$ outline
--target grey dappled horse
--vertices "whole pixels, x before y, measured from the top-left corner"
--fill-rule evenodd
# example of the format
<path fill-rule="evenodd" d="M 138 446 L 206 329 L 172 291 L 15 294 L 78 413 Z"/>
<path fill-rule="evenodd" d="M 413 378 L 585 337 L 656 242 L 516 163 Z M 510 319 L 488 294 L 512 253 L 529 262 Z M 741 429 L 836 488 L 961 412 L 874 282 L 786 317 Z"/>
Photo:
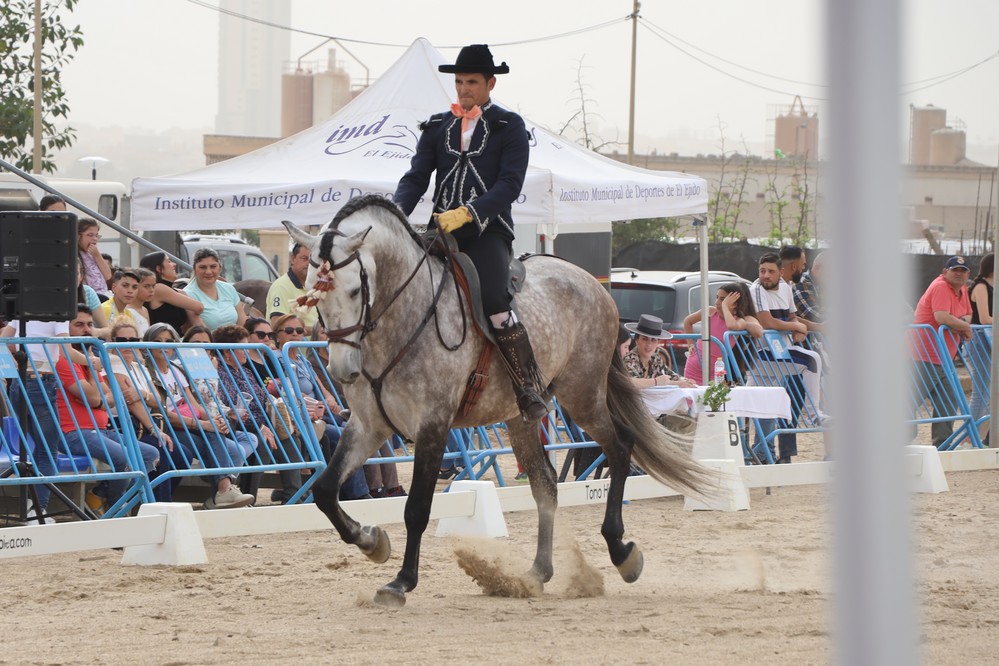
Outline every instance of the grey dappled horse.
<path fill-rule="evenodd" d="M 314 485 L 315 501 L 347 543 L 356 544 L 373 562 L 386 562 L 391 550 L 387 534 L 378 526 L 361 526 L 338 505 L 338 488 L 396 431 L 416 444 L 413 481 L 405 509 L 407 540 L 403 564 L 395 579 L 377 591 L 376 602 L 399 607 L 417 583 L 421 540 L 427 524 L 449 428 L 506 422 L 515 456 L 527 471 L 539 514 L 538 546 L 530 575 L 543 585 L 553 576 L 552 543 L 557 496 L 556 475 L 543 449 L 537 421 L 522 422 L 509 377 L 496 352 L 493 356 L 487 387 L 469 416 L 459 416 L 459 403 L 484 343 L 462 316 L 463 304 L 440 260 L 428 258 L 401 211 L 386 198 L 370 195 L 348 202 L 318 238 L 284 222 L 294 239 L 312 250 L 307 289 L 322 281 L 323 273 L 332 278 L 333 288 L 316 304 L 330 334 L 329 371 L 343 384 L 352 413 L 329 465 Z M 609 461 L 610 483 L 602 531 L 612 561 L 626 582 L 638 580 L 644 562 L 637 544 L 623 542 L 622 499 L 632 455 L 649 474 L 674 488 L 696 491 L 704 484 L 701 471 L 666 430 L 651 417 L 622 367 L 615 344 L 619 326 L 616 306 L 605 288 L 583 270 L 556 257 L 538 256 L 526 260 L 527 281 L 516 299 L 519 315 L 529 331 L 539 366 L 553 393 L 578 424 L 601 445 Z"/>

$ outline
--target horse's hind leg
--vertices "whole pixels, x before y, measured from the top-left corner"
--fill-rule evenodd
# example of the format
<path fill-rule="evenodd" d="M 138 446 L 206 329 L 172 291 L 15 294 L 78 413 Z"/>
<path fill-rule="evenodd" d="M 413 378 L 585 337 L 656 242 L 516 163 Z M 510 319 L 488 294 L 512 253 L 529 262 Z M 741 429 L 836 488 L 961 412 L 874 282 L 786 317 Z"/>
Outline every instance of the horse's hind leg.
<path fill-rule="evenodd" d="M 533 421 L 525 423 L 520 419 L 513 419 L 507 423 L 514 453 L 528 474 L 533 497 L 538 509 L 538 534 L 536 555 L 530 574 L 542 584 L 549 581 L 553 575 L 552 554 L 553 529 L 558 500 L 555 472 L 542 447 L 537 422 Z"/>
<path fill-rule="evenodd" d="M 643 558 L 640 548 L 633 542 L 623 543 L 624 529 L 622 511 L 624 489 L 630 469 L 630 460 L 633 443 L 630 431 L 621 432 L 615 427 L 605 405 L 588 410 L 573 410 L 574 417 L 595 440 L 600 444 L 607 457 L 610 473 L 610 479 L 604 521 L 601 528 L 601 532 L 606 541 L 612 562 L 618 570 L 624 581 L 629 583 L 637 581 L 643 569 Z M 575 417 L 578 412 L 580 418 Z"/>
<path fill-rule="evenodd" d="M 393 607 L 402 607 L 406 602 L 405 594 L 415 588 L 418 582 L 419 555 L 423 536 L 429 521 L 430 512 L 447 435 L 447 425 L 422 430 L 416 440 L 412 482 L 404 513 L 407 535 L 403 564 L 394 580 L 380 588 L 376 594 L 375 601 L 380 604 Z"/>

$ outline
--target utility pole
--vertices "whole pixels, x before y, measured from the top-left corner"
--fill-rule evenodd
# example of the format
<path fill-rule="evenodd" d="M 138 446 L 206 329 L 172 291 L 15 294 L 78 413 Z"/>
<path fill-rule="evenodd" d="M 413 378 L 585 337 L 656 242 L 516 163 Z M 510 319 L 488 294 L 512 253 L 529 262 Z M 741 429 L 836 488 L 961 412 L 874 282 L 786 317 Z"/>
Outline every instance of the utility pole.
<path fill-rule="evenodd" d="M 42 0 L 34 0 L 34 43 L 33 47 L 34 73 L 34 98 L 33 121 L 33 150 L 32 169 L 33 173 L 42 173 L 42 38 Z"/>
<path fill-rule="evenodd" d="M 633 11 L 631 15 L 632 25 L 631 75 L 630 80 L 630 97 L 629 118 L 628 141 L 628 164 L 633 164 L 634 156 L 634 136 L 635 114 L 636 69 L 637 51 L 637 23 L 639 15 L 640 5 L 640 0 L 633 0 Z"/>

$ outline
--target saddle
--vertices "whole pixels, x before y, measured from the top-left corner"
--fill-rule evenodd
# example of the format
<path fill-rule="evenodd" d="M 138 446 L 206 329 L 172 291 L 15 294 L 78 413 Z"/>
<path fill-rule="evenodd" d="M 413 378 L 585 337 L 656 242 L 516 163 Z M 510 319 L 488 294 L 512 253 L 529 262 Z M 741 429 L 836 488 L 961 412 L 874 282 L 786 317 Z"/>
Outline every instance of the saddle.
<path fill-rule="evenodd" d="M 462 415 L 467 415 L 476 404 L 488 381 L 488 369 L 491 363 L 492 355 L 497 343 L 482 304 L 480 282 L 476 268 L 468 256 L 458 250 L 456 240 L 449 234 L 438 234 L 432 242 L 431 253 L 450 264 L 454 278 L 459 290 L 464 296 L 473 325 L 485 342 L 475 369 L 470 376 L 459 408 Z M 526 279 L 526 267 L 520 258 L 512 258 L 510 265 L 510 282 L 507 288 L 511 299 L 511 309 L 518 315 L 514 296 L 521 291 Z"/>

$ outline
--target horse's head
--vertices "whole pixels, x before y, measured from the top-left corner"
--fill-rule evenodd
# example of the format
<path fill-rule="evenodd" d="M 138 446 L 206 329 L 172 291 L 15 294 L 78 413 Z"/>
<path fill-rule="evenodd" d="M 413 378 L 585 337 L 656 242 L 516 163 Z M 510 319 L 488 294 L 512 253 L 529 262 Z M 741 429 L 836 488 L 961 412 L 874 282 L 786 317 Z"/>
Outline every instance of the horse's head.
<path fill-rule="evenodd" d="M 360 349 L 360 340 L 366 332 L 366 327 L 369 322 L 374 274 L 374 268 L 370 258 L 365 262 L 363 245 L 370 226 L 348 236 L 335 228 L 324 230 L 318 237 L 305 232 L 289 221 L 283 221 L 284 225 L 294 240 L 310 249 L 310 267 L 305 286 L 309 303 L 314 301 L 329 338 L 329 372 L 339 381 L 345 384 L 353 383 L 360 376 L 363 361 Z"/>

